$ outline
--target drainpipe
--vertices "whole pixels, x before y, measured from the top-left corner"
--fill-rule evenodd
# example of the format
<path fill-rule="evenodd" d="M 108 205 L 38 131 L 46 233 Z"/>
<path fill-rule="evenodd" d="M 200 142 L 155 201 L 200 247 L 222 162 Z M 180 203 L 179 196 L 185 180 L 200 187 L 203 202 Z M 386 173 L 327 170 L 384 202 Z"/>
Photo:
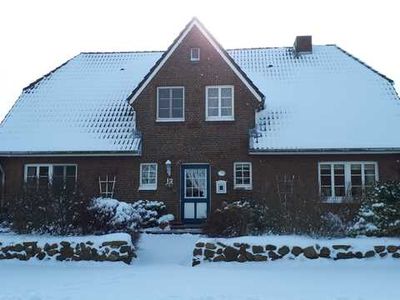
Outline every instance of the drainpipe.
<path fill-rule="evenodd" d="M 0 199 L 0 213 L 3 209 L 4 205 L 4 201 L 5 193 L 4 194 L 5 188 L 5 173 L 3 168 L 1 164 L 0 165 Z"/>

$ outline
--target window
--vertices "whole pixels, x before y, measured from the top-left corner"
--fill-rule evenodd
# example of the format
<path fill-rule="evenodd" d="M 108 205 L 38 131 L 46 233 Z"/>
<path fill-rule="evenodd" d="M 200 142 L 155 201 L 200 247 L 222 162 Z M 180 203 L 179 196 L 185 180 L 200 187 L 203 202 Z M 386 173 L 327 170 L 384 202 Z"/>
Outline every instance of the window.
<path fill-rule="evenodd" d="M 190 57 L 191 61 L 200 61 L 200 48 L 191 48 L 190 51 Z"/>
<path fill-rule="evenodd" d="M 48 164 L 39 165 L 38 163 L 34 165 L 25 165 L 25 181 L 29 186 L 39 190 L 47 189 L 51 185 L 55 191 L 60 191 L 64 189 L 73 190 L 75 186 L 77 177 L 77 169 L 76 165 Z"/>
<path fill-rule="evenodd" d="M 157 90 L 157 121 L 184 121 L 184 87 L 159 87 Z"/>
<path fill-rule="evenodd" d="M 236 162 L 238 163 L 234 163 L 234 188 L 237 189 L 248 189 L 248 190 L 252 189 L 252 168 L 251 163 L 245 162 Z"/>
<path fill-rule="evenodd" d="M 350 201 L 361 197 L 365 191 L 366 188 L 370 187 L 378 180 L 377 167 L 377 163 L 373 162 L 324 162 L 319 164 L 319 173 L 320 193 L 324 200 L 331 203 Z"/>
<path fill-rule="evenodd" d="M 139 189 L 142 190 L 156 190 L 157 188 L 157 164 L 155 163 L 142 163 L 144 164 L 140 164 L 140 184 Z"/>
<path fill-rule="evenodd" d="M 234 93 L 233 86 L 210 86 L 206 88 L 206 121 L 225 121 L 234 120 Z"/>
<path fill-rule="evenodd" d="M 111 176 L 107 175 L 104 177 L 99 177 L 99 182 L 100 196 L 104 198 L 113 198 L 114 194 L 116 180 L 116 176 Z"/>

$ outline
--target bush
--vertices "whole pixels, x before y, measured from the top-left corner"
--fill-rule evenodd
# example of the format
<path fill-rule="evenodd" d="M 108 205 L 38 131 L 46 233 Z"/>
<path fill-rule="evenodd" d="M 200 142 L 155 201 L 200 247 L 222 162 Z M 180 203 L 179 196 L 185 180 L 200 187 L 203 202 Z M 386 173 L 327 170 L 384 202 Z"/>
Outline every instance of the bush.
<path fill-rule="evenodd" d="M 382 184 L 378 184 L 367 192 L 365 199 L 361 206 L 355 219 L 355 223 L 351 229 L 351 234 L 356 235 L 381 236 L 400 236 L 400 182 L 390 181 Z"/>
<path fill-rule="evenodd" d="M 259 234 L 264 232 L 266 228 L 265 212 L 265 208 L 257 204 L 253 201 L 248 201 L 243 200 L 230 203 L 224 203 L 224 206 L 220 209 L 215 210 L 209 217 L 202 231 L 209 236 L 214 237 L 233 237 L 250 234 Z"/>
<path fill-rule="evenodd" d="M 166 207 L 164 203 L 159 201 L 154 201 L 140 200 L 133 203 L 128 203 L 108 198 L 95 198 L 92 199 L 88 208 L 90 219 L 90 224 L 92 231 L 106 233 L 126 231 L 134 232 L 141 228 L 145 228 L 157 226 L 160 224 L 160 220 L 164 222 L 163 216 L 170 216 L 165 214 L 166 212 Z M 171 221 L 171 216 L 167 218 Z"/>
<path fill-rule="evenodd" d="M 11 229 L 18 233 L 46 233 L 58 235 L 59 234 L 81 234 L 87 232 L 87 214 L 85 197 L 77 186 L 71 191 L 65 189 L 56 192 L 50 188 L 39 191 L 29 186 L 25 185 L 20 193 L 14 202 L 10 203 L 9 212 L 9 216 L 11 224 Z"/>

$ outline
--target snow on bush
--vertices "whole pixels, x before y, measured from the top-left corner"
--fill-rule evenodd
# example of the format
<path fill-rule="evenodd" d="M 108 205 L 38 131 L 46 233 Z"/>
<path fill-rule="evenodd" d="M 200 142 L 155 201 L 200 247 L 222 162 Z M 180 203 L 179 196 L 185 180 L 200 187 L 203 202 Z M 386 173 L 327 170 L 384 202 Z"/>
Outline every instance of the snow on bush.
<path fill-rule="evenodd" d="M 159 201 L 154 201 L 140 200 L 133 203 L 128 203 L 109 198 L 96 198 L 91 201 L 88 209 L 91 216 L 91 220 L 94 231 L 109 232 L 115 232 L 128 230 L 133 231 L 142 228 L 158 226 L 159 224 L 158 220 L 166 212 L 166 207 L 164 203 Z"/>
<path fill-rule="evenodd" d="M 351 229 L 351 233 L 355 235 L 382 236 L 400 236 L 400 182 L 389 181 L 385 183 L 377 185 L 368 192 L 365 200 L 362 204 L 356 217 L 355 222 Z"/>

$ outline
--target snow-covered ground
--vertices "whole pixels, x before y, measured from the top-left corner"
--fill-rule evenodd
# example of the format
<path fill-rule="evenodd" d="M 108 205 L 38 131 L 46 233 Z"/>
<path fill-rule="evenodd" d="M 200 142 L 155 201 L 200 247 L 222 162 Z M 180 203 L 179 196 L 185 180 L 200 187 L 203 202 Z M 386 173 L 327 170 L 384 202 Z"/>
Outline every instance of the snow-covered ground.
<path fill-rule="evenodd" d="M 85 299 L 133 299 L 144 300 L 148 299 L 189 300 L 233 300 L 237 299 L 256 300 L 266 299 L 273 300 L 339 300 L 400 299 L 400 291 L 398 287 L 398 281 L 400 277 L 400 261 L 389 257 L 381 259 L 335 261 L 320 260 L 308 261 L 276 261 L 269 263 L 212 263 L 191 267 L 191 254 L 193 247 L 199 236 L 193 235 L 154 235 L 144 234 L 139 244 L 138 259 L 131 265 L 119 263 L 70 262 L 0 261 L 0 300 Z"/>

